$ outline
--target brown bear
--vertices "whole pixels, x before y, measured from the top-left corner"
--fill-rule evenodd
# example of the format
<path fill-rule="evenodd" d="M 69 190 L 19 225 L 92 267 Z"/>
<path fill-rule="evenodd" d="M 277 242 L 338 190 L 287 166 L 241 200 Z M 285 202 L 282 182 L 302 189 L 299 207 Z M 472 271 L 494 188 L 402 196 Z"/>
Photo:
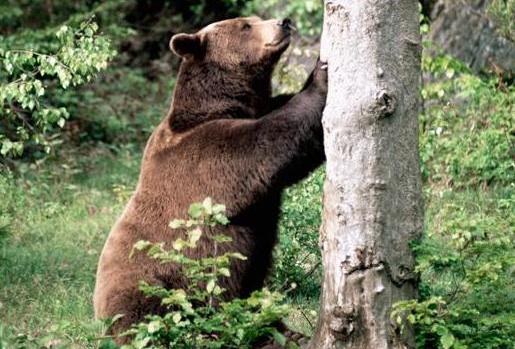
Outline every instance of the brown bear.
<path fill-rule="evenodd" d="M 95 317 L 104 318 L 124 314 L 113 326 L 112 333 L 116 335 L 148 314 L 163 312 L 158 300 L 145 297 L 137 287 L 140 280 L 170 288 L 182 288 L 185 282 L 177 266 L 159 263 L 140 252 L 129 258 L 132 247 L 138 240 L 173 241 L 182 233 L 168 227 L 172 218 L 185 218 L 190 204 L 211 197 L 216 202 L 225 204 L 230 225 L 223 228 L 223 233 L 232 237 L 232 242 L 224 246 L 227 251 L 237 251 L 249 258 L 243 261 L 232 262 L 231 276 L 222 282 L 228 298 L 248 296 L 251 292 L 262 287 L 271 263 L 272 250 L 275 244 L 282 189 L 306 176 L 324 161 L 321 117 L 326 98 L 327 86 L 326 66 L 319 61 L 302 91 L 293 96 L 271 96 L 271 76 L 278 59 L 290 44 L 290 20 L 263 20 L 257 17 L 231 19 L 214 23 L 193 34 L 176 34 L 169 43 L 173 52 L 182 58 L 171 107 L 167 115 L 154 131 L 145 148 L 138 185 L 125 210 L 110 232 L 99 261 L 94 298 Z M 208 241 L 200 240 L 196 253 L 200 258 L 213 251 Z"/>

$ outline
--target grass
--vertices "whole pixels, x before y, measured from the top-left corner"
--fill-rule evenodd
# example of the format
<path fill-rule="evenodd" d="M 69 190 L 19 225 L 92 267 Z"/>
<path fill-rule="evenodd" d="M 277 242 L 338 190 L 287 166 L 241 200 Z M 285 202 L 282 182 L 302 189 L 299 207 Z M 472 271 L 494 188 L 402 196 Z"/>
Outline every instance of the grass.
<path fill-rule="evenodd" d="M 14 335 L 21 333 L 36 337 L 49 332 L 64 332 L 74 342 L 84 345 L 87 337 L 91 335 L 91 328 L 99 325 L 93 323 L 92 300 L 96 266 L 104 241 L 113 223 L 122 210 L 129 188 L 134 187 L 138 172 L 139 152 L 132 150 L 120 150 L 115 156 L 108 150 L 90 154 L 69 154 L 63 162 L 52 161 L 41 169 L 29 172 L 17 180 L 10 179 L 7 190 L 14 191 L 14 199 L 9 208 L 14 218 L 7 229 L 7 235 L 0 247 L 0 320 L 5 330 Z"/>

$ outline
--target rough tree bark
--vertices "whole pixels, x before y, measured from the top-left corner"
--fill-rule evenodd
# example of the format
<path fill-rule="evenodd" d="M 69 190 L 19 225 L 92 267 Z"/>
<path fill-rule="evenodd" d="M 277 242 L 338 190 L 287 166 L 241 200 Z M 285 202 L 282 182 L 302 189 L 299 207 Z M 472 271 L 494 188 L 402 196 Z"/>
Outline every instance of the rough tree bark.
<path fill-rule="evenodd" d="M 324 275 L 319 322 L 316 334 L 308 346 L 312 349 L 347 348 L 372 349 L 413 347 L 413 338 L 409 325 L 402 335 L 399 328 L 390 318 L 391 305 L 399 300 L 415 298 L 417 294 L 417 278 L 414 272 L 414 257 L 408 245 L 422 232 L 422 213 L 421 184 L 419 170 L 417 117 L 419 112 L 420 50 L 418 0 L 326 0 L 324 27 L 322 39 L 321 58 L 328 60 L 329 78 L 329 92 L 323 119 L 327 166 L 324 193 L 324 211 L 320 238 L 323 257 Z"/>

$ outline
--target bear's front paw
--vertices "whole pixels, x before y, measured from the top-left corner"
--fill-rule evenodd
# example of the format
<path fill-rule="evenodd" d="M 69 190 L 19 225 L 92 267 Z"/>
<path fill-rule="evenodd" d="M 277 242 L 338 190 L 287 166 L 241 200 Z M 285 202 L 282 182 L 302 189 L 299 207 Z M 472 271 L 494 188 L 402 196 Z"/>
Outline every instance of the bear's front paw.
<path fill-rule="evenodd" d="M 327 92 L 328 76 L 328 63 L 320 60 L 320 58 L 318 58 L 313 73 L 313 78 L 314 76 L 313 82 L 316 84 L 317 88 L 321 89 L 322 91 Z"/>

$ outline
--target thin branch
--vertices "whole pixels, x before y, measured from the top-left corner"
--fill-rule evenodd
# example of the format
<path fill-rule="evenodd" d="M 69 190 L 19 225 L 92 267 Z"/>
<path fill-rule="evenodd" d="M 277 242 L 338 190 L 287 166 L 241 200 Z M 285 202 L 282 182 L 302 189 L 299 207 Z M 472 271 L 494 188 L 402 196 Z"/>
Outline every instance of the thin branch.
<path fill-rule="evenodd" d="M 20 53 L 29 54 L 33 54 L 33 55 L 42 57 L 51 58 L 51 57 L 56 58 L 56 62 L 64 68 L 68 70 L 69 72 L 73 74 L 73 73 L 72 69 L 58 59 L 57 60 L 56 55 L 51 55 L 38 52 L 34 51 L 27 50 L 21 49 L 13 49 L 6 52 Z"/>

